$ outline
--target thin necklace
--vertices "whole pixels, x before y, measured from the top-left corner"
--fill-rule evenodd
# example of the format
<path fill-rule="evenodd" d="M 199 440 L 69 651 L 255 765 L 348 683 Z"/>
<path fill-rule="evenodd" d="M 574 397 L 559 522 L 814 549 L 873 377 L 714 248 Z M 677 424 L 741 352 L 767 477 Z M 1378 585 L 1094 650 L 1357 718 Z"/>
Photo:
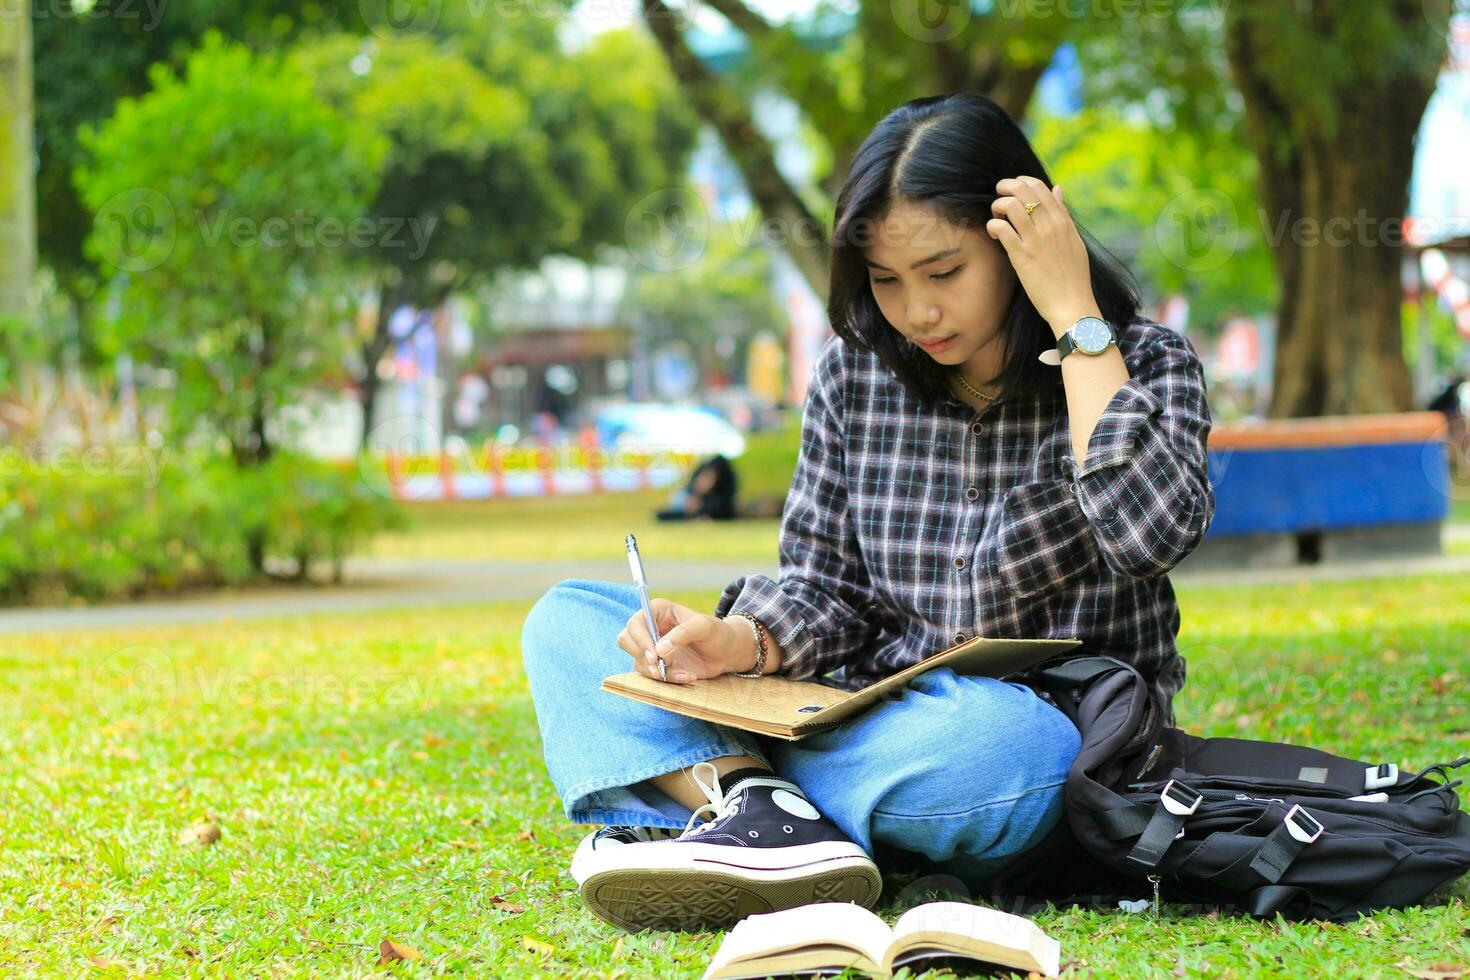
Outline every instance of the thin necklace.
<path fill-rule="evenodd" d="M 997 396 L 985 394 L 973 386 L 964 379 L 962 375 L 956 372 L 953 376 L 963 389 L 970 394 L 975 397 L 988 401 L 994 400 Z"/>

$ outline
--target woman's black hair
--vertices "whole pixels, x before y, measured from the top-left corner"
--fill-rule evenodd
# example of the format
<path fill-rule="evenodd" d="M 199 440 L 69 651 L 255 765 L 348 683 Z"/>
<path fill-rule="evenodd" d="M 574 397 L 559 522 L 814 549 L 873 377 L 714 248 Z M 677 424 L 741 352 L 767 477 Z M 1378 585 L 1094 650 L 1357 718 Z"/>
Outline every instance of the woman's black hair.
<path fill-rule="evenodd" d="M 886 213 L 900 199 L 931 209 L 952 224 L 984 231 L 1000 179 L 1022 175 L 1036 176 L 1049 187 L 1053 184 L 1024 133 L 997 103 L 978 93 L 959 92 L 910 100 L 883 117 L 857 150 L 836 203 L 832 242 L 828 312 L 833 330 L 844 342 L 877 354 L 910 392 L 929 405 L 946 395 L 950 368 L 940 364 L 887 322 L 872 294 L 863 252 Z M 1037 361 L 1038 354 L 1055 346 L 1052 332 L 1018 282 L 1002 324 L 1004 348 L 1000 396 L 1008 398 L 1055 392 L 1061 384 L 1060 372 Z M 1139 305 L 1138 291 L 1128 271 L 1083 229 L 1078 227 L 1088 253 L 1093 291 L 1101 312 L 1119 334 L 1136 317 Z"/>

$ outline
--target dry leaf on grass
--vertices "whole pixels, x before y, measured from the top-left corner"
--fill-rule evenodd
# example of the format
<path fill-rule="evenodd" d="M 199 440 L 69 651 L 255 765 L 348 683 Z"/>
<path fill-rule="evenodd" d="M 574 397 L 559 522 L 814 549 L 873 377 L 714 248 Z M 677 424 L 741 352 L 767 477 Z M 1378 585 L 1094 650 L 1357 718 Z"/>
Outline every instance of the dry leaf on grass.
<path fill-rule="evenodd" d="M 533 938 L 529 936 L 523 936 L 522 941 L 524 948 L 528 951 L 542 955 L 551 955 L 555 953 L 555 948 L 550 944 Z"/>
<path fill-rule="evenodd" d="M 379 946 L 380 957 L 378 963 L 384 965 L 400 960 L 417 961 L 422 959 L 421 954 L 413 947 L 406 944 L 398 943 L 388 939 L 384 939 Z"/>
<path fill-rule="evenodd" d="M 1414 968 L 1409 965 L 1409 961 L 1405 960 L 1398 964 L 1408 975 L 1427 980 L 1459 980 L 1470 973 L 1470 966 L 1446 962 L 1437 963 L 1427 967 Z"/>
<path fill-rule="evenodd" d="M 212 823 L 206 821 L 198 824 L 181 833 L 178 838 L 178 844 L 186 846 L 190 845 L 207 846 L 217 843 L 222 837 L 222 832 L 219 827 Z"/>
<path fill-rule="evenodd" d="M 525 911 L 524 906 L 514 903 L 499 895 L 496 895 L 491 898 L 490 902 L 492 906 L 500 910 L 513 914 L 518 914 Z"/>
<path fill-rule="evenodd" d="M 117 969 L 126 969 L 127 965 L 120 961 L 94 956 L 89 958 L 89 963 L 95 968 L 100 970 Z"/>

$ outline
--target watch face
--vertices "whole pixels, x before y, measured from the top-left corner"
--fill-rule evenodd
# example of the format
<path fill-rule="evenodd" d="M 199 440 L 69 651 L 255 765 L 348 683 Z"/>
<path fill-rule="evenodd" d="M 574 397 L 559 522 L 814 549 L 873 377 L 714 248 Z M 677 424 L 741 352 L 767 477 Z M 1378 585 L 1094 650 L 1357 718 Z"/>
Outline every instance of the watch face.
<path fill-rule="evenodd" d="M 1113 333 L 1106 321 L 1095 317 L 1084 317 L 1075 324 L 1072 331 L 1078 348 L 1086 353 L 1101 353 L 1113 339 Z"/>

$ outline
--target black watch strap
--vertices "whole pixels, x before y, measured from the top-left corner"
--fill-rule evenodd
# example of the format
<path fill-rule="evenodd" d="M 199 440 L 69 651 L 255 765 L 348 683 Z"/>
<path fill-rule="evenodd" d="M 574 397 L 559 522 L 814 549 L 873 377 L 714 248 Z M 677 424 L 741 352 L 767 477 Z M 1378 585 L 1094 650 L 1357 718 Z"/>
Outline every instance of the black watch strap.
<path fill-rule="evenodd" d="M 1057 343 L 1058 359 L 1059 362 L 1077 349 L 1071 329 L 1070 328 L 1062 334 Z"/>

